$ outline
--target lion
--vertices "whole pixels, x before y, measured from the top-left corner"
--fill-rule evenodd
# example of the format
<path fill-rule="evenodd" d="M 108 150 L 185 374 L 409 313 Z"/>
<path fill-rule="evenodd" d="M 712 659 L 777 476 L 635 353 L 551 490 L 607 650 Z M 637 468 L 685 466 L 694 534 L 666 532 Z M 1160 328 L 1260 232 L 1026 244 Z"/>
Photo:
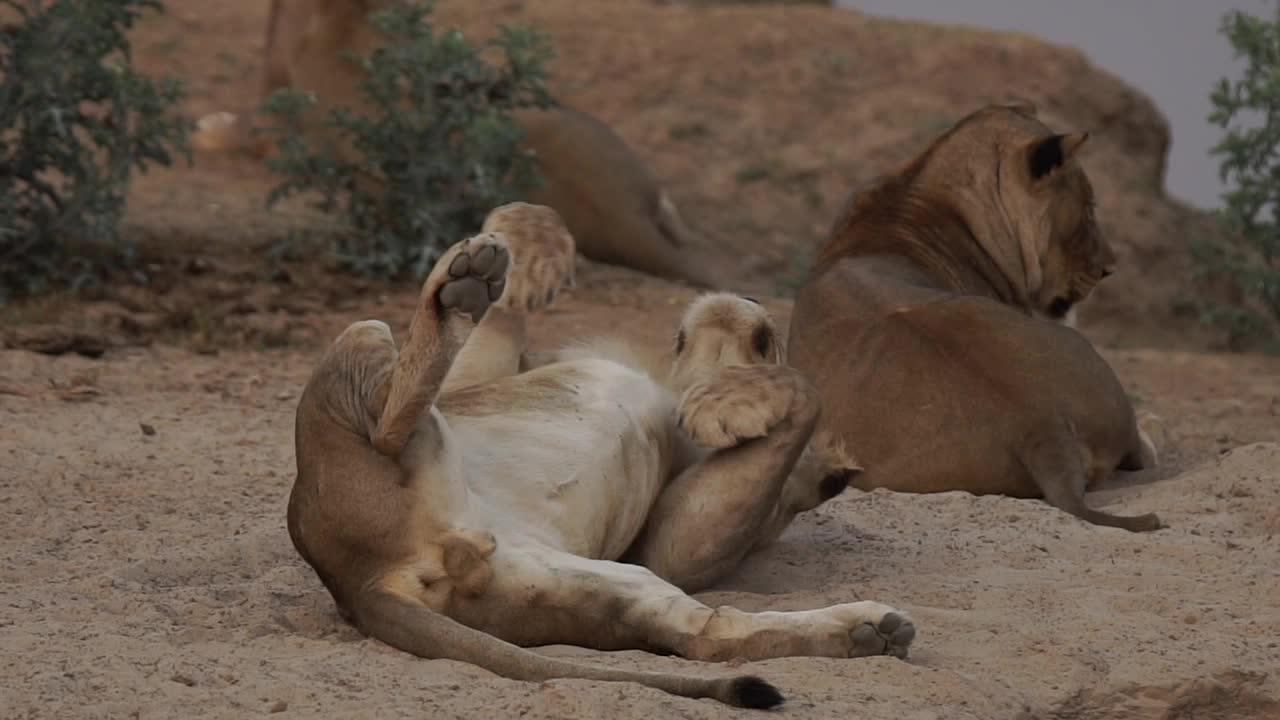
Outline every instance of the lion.
<path fill-rule="evenodd" d="M 708 269 L 713 259 L 701 236 L 688 226 L 674 201 L 639 157 L 609 126 L 587 113 L 566 106 L 515 111 L 513 118 L 524 134 L 520 147 L 536 154 L 543 183 L 527 190 L 521 200 L 556 208 L 574 235 L 579 252 L 592 260 L 619 265 L 705 289 L 717 286 Z M 384 41 L 366 18 L 371 11 L 389 4 L 388 0 L 271 0 L 266 31 L 264 69 L 258 94 L 260 103 L 277 89 L 293 87 L 314 92 L 317 101 L 302 117 L 308 133 L 333 146 L 338 155 L 351 158 L 353 150 L 316 125 L 334 106 L 363 107 L 363 70 L 349 55 L 366 57 Z M 254 132 L 254 123 L 266 121 L 250 112 L 235 113 L 224 110 L 200 117 L 192 144 L 203 151 L 243 150 L 262 157 L 273 151 L 269 135 Z"/>
<path fill-rule="evenodd" d="M 468 661 L 507 678 L 530 681 L 569 678 L 635 682 L 687 697 L 709 697 L 738 707 L 765 708 L 783 701 L 776 688 L 755 676 L 716 678 L 614 669 L 546 657 L 524 647 L 564 643 L 606 650 L 640 648 L 707 662 L 796 656 L 853 657 L 883 655 L 905 658 L 916 631 L 907 612 L 866 600 L 800 612 L 752 612 L 706 606 L 686 594 L 708 587 L 732 571 L 751 549 L 773 539 L 793 516 L 843 490 L 859 468 L 808 443 L 820 413 L 819 395 L 800 373 L 782 363 L 776 327 L 759 303 L 723 293 L 701 297 L 687 310 L 668 362 L 625 364 L 623 358 L 644 356 L 616 345 L 594 357 L 586 344 L 526 369 L 526 316 L 550 303 L 573 281 L 573 239 L 553 209 L 518 202 L 494 210 L 479 233 L 444 251 L 426 278 L 405 340 L 398 348 L 385 322 L 353 322 L 325 351 L 306 386 L 296 410 L 296 478 L 288 502 L 287 523 L 292 543 L 329 591 L 341 616 L 367 635 L 417 656 Z"/>
<path fill-rule="evenodd" d="M 1090 508 L 1084 501 L 1084 491 L 1117 469 L 1135 470 L 1156 465 L 1156 448 L 1138 427 L 1133 406 L 1112 369 L 1070 324 L 1073 309 L 1114 269 L 1117 258 L 1095 222 L 1093 189 L 1077 157 L 1088 133 L 1055 134 L 1038 119 L 1034 104 L 987 105 L 961 120 L 897 173 L 856 197 L 840 218 L 795 301 L 788 348 L 790 363 L 812 380 L 826 401 L 820 429 L 852 449 L 867 470 L 854 481 L 855 488 L 919 492 L 959 491 L 1039 498 L 1090 523 L 1146 532 L 1162 526 L 1155 513 L 1125 518 Z"/>

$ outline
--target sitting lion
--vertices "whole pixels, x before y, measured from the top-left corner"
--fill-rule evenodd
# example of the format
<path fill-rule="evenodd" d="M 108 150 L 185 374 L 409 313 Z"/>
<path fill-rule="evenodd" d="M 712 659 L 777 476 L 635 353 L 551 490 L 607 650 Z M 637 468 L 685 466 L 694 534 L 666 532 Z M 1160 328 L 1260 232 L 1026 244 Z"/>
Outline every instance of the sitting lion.
<path fill-rule="evenodd" d="M 789 361 L 817 386 L 825 402 L 821 430 L 851 448 L 866 467 L 855 487 L 915 492 L 958 490 L 1037 498 L 1090 522 L 1144 532 L 1161 526 L 1155 514 L 1124 518 L 1089 508 L 1083 499 L 1086 488 L 1119 468 L 1129 470 L 1155 465 L 1155 448 L 1137 426 L 1131 402 L 1109 366 L 1080 334 L 1064 324 L 1097 283 L 1111 273 L 1116 258 L 1095 222 L 1092 188 L 1076 157 L 1088 134 L 1055 134 L 1036 119 L 1033 105 L 991 106 L 967 116 L 898 173 L 857 198 L 842 217 L 797 298 L 789 340 Z"/>
<path fill-rule="evenodd" d="M 566 107 L 543 110 L 521 110 L 513 118 L 526 135 L 521 146 L 536 153 L 544 183 L 525 192 L 524 201 L 551 206 L 560 213 L 575 238 L 579 252 L 593 260 L 620 265 L 705 288 L 716 286 L 708 270 L 712 259 L 700 239 L 684 222 L 678 208 L 641 160 L 613 130 L 591 115 Z M 387 4 L 387 0 L 272 0 L 268 18 L 260 101 L 280 88 L 293 87 L 314 92 L 318 102 L 303 116 L 312 133 L 326 132 L 314 128 L 314 120 L 325 117 L 334 106 L 361 107 L 363 71 L 348 55 L 368 56 L 383 40 L 366 19 L 370 11 Z M 201 117 L 192 141 L 196 148 L 209 151 L 245 149 L 260 156 L 271 152 L 269 136 L 252 133 L 253 114 L 221 111 Z M 338 145 L 337 152 L 348 155 L 352 149 Z"/>
<path fill-rule="evenodd" d="M 415 655 L 469 661 L 508 678 L 530 680 L 564 677 L 639 682 L 665 691 L 748 707 L 769 707 L 782 701 L 774 687 L 752 676 L 722 679 L 610 669 L 550 658 L 517 647 L 567 643 L 602 649 L 648 649 L 700 660 L 759 659 L 799 655 L 846 657 L 886 654 L 904 658 L 916 630 L 904 613 L 875 602 L 857 602 L 802 612 L 753 613 L 704 605 L 685 594 L 715 582 L 734 569 L 752 548 L 777 536 L 794 515 L 840 492 L 859 469 L 830 448 L 807 445 L 819 414 L 819 397 L 799 373 L 783 364 L 773 321 L 758 303 L 726 294 L 704 296 L 690 306 L 668 362 L 624 364 L 625 346 L 579 347 L 523 373 L 526 313 L 550 302 L 572 279 L 574 242 L 552 209 L 519 203 L 494 210 L 480 234 L 447 249 L 426 279 L 407 337 L 398 349 L 385 323 L 367 320 L 350 325 L 323 355 L 296 408 L 297 474 L 288 507 L 288 528 L 296 549 L 323 581 L 343 616 L 365 633 Z"/>

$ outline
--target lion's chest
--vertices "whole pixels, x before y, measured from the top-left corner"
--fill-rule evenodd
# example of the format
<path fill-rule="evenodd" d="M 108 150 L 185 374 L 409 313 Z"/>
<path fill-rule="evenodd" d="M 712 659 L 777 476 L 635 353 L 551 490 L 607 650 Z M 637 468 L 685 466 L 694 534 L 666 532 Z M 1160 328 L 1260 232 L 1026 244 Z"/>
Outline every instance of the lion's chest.
<path fill-rule="evenodd" d="M 502 415 L 450 418 L 462 455 L 477 518 L 499 536 L 520 534 L 585 557 L 617 559 L 630 545 L 641 530 L 651 506 L 670 475 L 672 460 L 671 421 L 675 400 L 643 374 L 608 361 L 590 360 L 573 362 L 574 376 L 569 403 L 560 403 L 553 409 L 515 404 Z"/>

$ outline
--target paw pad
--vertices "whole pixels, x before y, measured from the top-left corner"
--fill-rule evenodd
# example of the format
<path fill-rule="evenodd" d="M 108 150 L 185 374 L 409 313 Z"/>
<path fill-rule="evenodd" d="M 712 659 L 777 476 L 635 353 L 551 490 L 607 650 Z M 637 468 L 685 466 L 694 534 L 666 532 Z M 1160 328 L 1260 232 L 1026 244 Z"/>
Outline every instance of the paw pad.
<path fill-rule="evenodd" d="M 441 309 L 462 312 L 478 323 L 490 305 L 502 296 L 505 286 L 505 279 L 510 263 L 510 257 L 506 248 L 496 242 L 484 239 L 473 239 L 464 242 L 451 249 L 455 256 L 448 260 L 447 271 L 448 278 L 440 287 L 437 296 Z"/>
<path fill-rule="evenodd" d="M 887 655 L 902 659 L 907 657 L 909 647 L 916 635 L 915 626 L 909 619 L 897 612 L 887 612 L 875 625 L 869 622 L 861 624 L 849 634 L 853 644 L 852 657 Z"/>

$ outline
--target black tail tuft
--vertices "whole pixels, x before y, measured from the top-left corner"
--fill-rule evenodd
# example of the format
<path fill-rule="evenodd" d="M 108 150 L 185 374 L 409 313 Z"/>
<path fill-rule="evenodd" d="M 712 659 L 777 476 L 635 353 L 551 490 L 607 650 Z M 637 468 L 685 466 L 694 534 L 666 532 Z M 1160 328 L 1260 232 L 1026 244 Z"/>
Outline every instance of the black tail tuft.
<path fill-rule="evenodd" d="M 827 475 L 819 482 L 819 495 L 822 501 L 830 500 L 843 492 L 863 471 L 859 468 L 843 468 Z"/>
<path fill-rule="evenodd" d="M 770 683 L 756 676 L 744 676 L 733 680 L 733 699 L 732 704 L 745 708 L 764 709 L 775 707 L 784 701 L 783 695 Z"/>

